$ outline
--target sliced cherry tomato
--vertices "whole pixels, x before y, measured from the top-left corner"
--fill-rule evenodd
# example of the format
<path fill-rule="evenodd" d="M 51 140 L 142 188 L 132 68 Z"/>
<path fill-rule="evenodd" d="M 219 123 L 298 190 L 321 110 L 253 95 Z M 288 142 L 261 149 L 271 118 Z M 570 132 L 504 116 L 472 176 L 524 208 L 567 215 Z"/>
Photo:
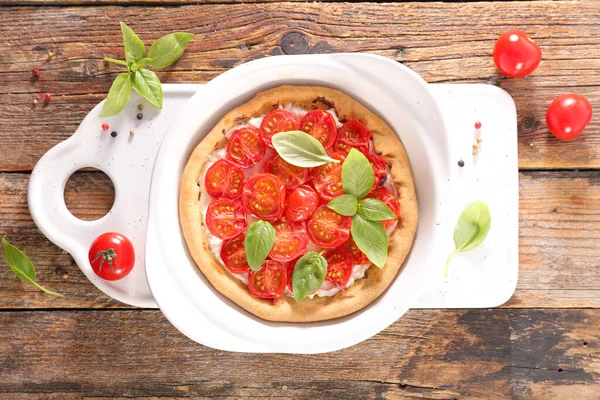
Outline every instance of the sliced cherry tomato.
<path fill-rule="evenodd" d="M 314 213 L 320 202 L 319 196 L 314 189 L 307 185 L 302 185 L 287 195 L 287 203 L 284 214 L 288 221 L 305 221 Z"/>
<path fill-rule="evenodd" d="M 310 177 L 310 170 L 307 168 L 298 167 L 288 163 L 278 155 L 274 155 L 273 157 L 267 160 L 263 166 L 263 172 L 270 173 L 280 178 L 283 182 L 288 190 L 294 189 L 306 182 Z"/>
<path fill-rule="evenodd" d="M 227 240 L 223 242 L 220 253 L 220 256 L 228 270 L 236 274 L 248 272 L 250 268 L 247 261 L 244 244 L 245 236 L 246 235 L 242 234 L 233 239 Z"/>
<path fill-rule="evenodd" d="M 290 261 L 304 254 L 309 244 L 308 237 L 305 226 L 302 222 L 290 222 L 283 217 L 272 224 L 275 229 L 275 240 L 272 248 L 269 254 L 270 258 L 277 261 L 286 262 Z"/>
<path fill-rule="evenodd" d="M 244 169 L 250 168 L 259 162 L 265 155 L 266 147 L 260 136 L 260 132 L 257 128 L 251 127 L 245 127 L 233 131 L 229 137 L 227 143 L 227 158 L 236 165 Z"/>
<path fill-rule="evenodd" d="M 250 177 L 246 182 L 244 186 L 242 198 L 243 203 L 247 211 L 258 218 L 271 221 L 280 218 L 283 212 L 285 204 L 286 192 L 284 184 L 277 176 L 267 173 L 260 173 Z"/>
<path fill-rule="evenodd" d="M 246 213 L 242 204 L 239 200 L 235 201 L 230 199 L 222 198 L 223 199 L 214 200 L 210 203 L 207 209 L 206 220 L 208 230 L 214 235 L 223 240 L 233 238 L 245 230 L 247 226 Z"/>
<path fill-rule="evenodd" d="M 111 281 L 122 279 L 128 275 L 134 267 L 135 261 L 135 254 L 133 246 L 129 239 L 120 233 L 110 232 L 101 235 L 92 242 L 88 255 L 89 261 L 93 270 L 100 278 Z"/>
<path fill-rule="evenodd" d="M 289 291 L 293 292 L 292 280 L 296 262 L 297 262 L 300 257 L 298 258 L 293 260 L 286 265 L 287 277 L 287 287 Z"/>
<path fill-rule="evenodd" d="M 510 30 L 503 33 L 497 40 L 494 48 L 493 55 L 494 61 L 499 71 L 504 75 L 515 78 L 527 76 L 533 72 L 541 62 L 542 54 L 540 47 L 524 32 L 519 30 Z"/>
<path fill-rule="evenodd" d="M 309 134 L 317 139 L 323 146 L 326 150 L 332 147 L 336 138 L 336 124 L 332 115 L 325 111 L 316 109 L 309 112 L 302 118 L 300 125 L 300 130 Z"/>
<path fill-rule="evenodd" d="M 346 154 L 342 152 L 335 152 L 328 155 L 332 158 L 341 161 L 338 163 L 330 163 L 322 165 L 313 169 L 312 174 L 312 181 L 320 197 L 325 200 L 330 200 L 343 194 L 343 189 L 341 177 L 342 168 L 342 164 L 346 157 Z"/>
<path fill-rule="evenodd" d="M 353 265 L 352 261 L 353 259 L 351 254 L 340 248 L 332 249 L 325 252 L 323 256 L 328 262 L 326 278 L 325 279 L 337 286 L 344 287 L 348 282 L 352 273 Z"/>
<path fill-rule="evenodd" d="M 316 211 L 307 223 L 307 229 L 310 239 L 318 246 L 326 248 L 334 248 L 342 244 L 349 238 L 351 225 L 352 221 L 352 217 L 347 216 L 343 216 L 337 213 L 323 204 Z"/>
<path fill-rule="evenodd" d="M 368 153 L 367 157 L 373 169 L 374 173 L 374 184 L 371 192 L 384 185 L 387 179 L 387 165 L 382 157 Z"/>
<path fill-rule="evenodd" d="M 242 170 L 226 160 L 222 159 L 213 164 L 207 171 L 205 177 L 205 187 L 209 195 L 214 198 L 218 198 L 225 197 L 233 199 L 241 197 L 245 177 Z"/>
<path fill-rule="evenodd" d="M 270 260 L 266 260 L 258 271 L 250 270 L 248 277 L 248 284 L 251 295 L 258 298 L 270 299 L 280 297 L 284 292 L 287 282 L 287 272 L 280 262 Z"/>
<path fill-rule="evenodd" d="M 298 130 L 299 124 L 295 116 L 289 111 L 278 109 L 267 114 L 264 118 L 261 124 L 260 129 L 261 138 L 267 146 L 274 148 L 271 142 L 271 137 L 277 133 Z"/>
<path fill-rule="evenodd" d="M 366 155 L 369 154 L 371 133 L 370 130 L 357 120 L 350 120 L 343 125 L 338 131 L 336 140 L 334 144 L 334 151 L 341 151 L 347 154 L 351 148 L 355 148 Z"/>
<path fill-rule="evenodd" d="M 399 216 L 400 212 L 400 205 L 398 201 L 386 187 L 381 187 L 370 194 L 366 197 L 377 199 L 381 201 L 389 207 L 394 213 L 396 217 L 392 219 L 381 221 L 383 225 L 386 229 L 392 226 L 397 220 Z"/>
<path fill-rule="evenodd" d="M 580 135 L 590 121 L 592 116 L 592 107 L 585 97 L 575 94 L 566 94 L 555 98 L 547 110 L 546 122 L 551 133 L 556 137 L 563 140 L 570 140 L 574 139 Z"/>
<path fill-rule="evenodd" d="M 352 237 L 351 237 L 340 247 L 347 251 L 352 255 L 353 259 L 353 264 L 359 265 L 366 264 L 370 262 L 366 255 L 360 250 L 354 241 Z"/>

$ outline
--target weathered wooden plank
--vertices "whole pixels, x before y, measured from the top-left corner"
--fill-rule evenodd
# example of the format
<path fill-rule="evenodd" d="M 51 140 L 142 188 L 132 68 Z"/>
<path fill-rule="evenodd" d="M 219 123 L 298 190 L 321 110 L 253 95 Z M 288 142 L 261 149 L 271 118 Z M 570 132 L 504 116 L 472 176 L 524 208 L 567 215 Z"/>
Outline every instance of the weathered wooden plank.
<path fill-rule="evenodd" d="M 319 355 L 239 354 L 213 350 L 194 343 L 175 330 L 158 311 L 136 311 L 0 312 L 0 348 L 1 392 L 80 393 L 92 397 L 194 397 L 215 396 L 228 399 L 247 397 L 276 398 L 415 398 L 438 399 L 467 398 L 545 398 L 568 398 L 595 399 L 600 388 L 600 333 L 597 328 L 600 321 L 600 310 L 500 310 L 446 310 L 412 311 L 380 334 L 357 346 L 337 352 Z"/>
<path fill-rule="evenodd" d="M 205 82 L 236 65 L 254 59 L 272 55 L 297 53 L 368 52 L 389 57 L 411 67 L 430 82 L 488 82 L 502 87 L 514 97 L 519 111 L 519 159 L 521 168 L 575 168 L 600 166 L 600 123 L 594 118 L 583 137 L 573 142 L 560 142 L 549 135 L 544 124 L 545 109 L 555 96 L 570 91 L 578 92 L 588 97 L 594 108 L 600 107 L 599 75 L 600 71 L 600 9 L 596 3 L 549 2 L 455 3 L 351 4 L 282 3 L 274 4 L 220 4 L 157 8 L 107 6 L 78 8 L 48 7 L 4 8 L 0 16 L 0 97 L 0 137 L 3 147 L 0 157 L 0 170 L 29 170 L 45 151 L 71 134 L 88 111 L 105 95 L 118 68 L 105 66 L 101 60 L 104 55 L 120 57 L 122 51 L 118 20 L 127 21 L 147 42 L 174 30 L 186 30 L 198 35 L 183 58 L 167 72 L 158 74 L 166 82 Z M 491 56 L 494 40 L 504 30 L 518 27 L 526 30 L 542 45 L 544 62 L 530 78 L 517 80 L 498 77 Z M 30 105 L 34 94 L 47 91 L 55 95 L 47 107 Z M 35 67 L 43 69 L 39 81 L 31 82 L 30 70 Z M 48 60 L 48 49 L 56 54 Z"/>

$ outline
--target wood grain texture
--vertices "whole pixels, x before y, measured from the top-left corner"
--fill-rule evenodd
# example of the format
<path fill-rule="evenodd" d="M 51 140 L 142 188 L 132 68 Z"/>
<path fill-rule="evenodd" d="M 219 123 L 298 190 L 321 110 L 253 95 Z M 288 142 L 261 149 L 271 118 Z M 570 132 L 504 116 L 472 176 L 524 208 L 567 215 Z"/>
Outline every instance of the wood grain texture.
<path fill-rule="evenodd" d="M 518 110 L 520 167 L 525 168 L 600 168 L 600 123 L 595 116 L 583 136 L 572 142 L 560 142 L 548 134 L 544 121 L 546 108 L 554 97 L 570 91 L 584 94 L 595 108 L 600 107 L 600 9 L 595 2 L 496 2 L 457 4 L 453 3 L 349 4 L 289 3 L 192 5 L 158 8 L 108 6 L 96 7 L 5 7 L 0 15 L 0 125 L 0 140 L 4 147 L 0 155 L 0 170 L 30 170 L 42 154 L 55 144 L 69 137 L 89 110 L 104 97 L 119 68 L 102 64 L 102 56 L 122 57 L 122 46 L 117 21 L 127 21 L 147 43 L 173 30 L 186 30 L 198 35 L 183 58 L 167 71 L 158 73 L 163 82 L 205 82 L 233 67 L 250 60 L 273 55 L 298 53 L 368 52 L 389 57 L 413 69 L 430 82 L 485 82 L 500 86 L 514 97 Z M 539 69 L 526 79 L 501 78 L 495 69 L 491 55 L 495 39 L 507 28 L 526 29 L 543 49 L 544 59 Z M 34 93 L 51 91 L 54 97 L 48 106 L 31 105 Z M 35 66 L 43 71 L 40 80 L 32 82 L 30 72 Z M 56 55 L 48 60 L 48 49 Z"/>

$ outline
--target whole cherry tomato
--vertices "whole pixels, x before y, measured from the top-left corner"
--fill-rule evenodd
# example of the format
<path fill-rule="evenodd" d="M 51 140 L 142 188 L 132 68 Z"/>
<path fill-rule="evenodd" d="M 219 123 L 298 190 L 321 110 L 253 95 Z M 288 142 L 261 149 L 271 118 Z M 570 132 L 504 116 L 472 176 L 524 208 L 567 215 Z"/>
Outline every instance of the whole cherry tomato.
<path fill-rule="evenodd" d="M 556 137 L 562 140 L 572 140 L 579 136 L 590 121 L 592 116 L 592 107 L 585 97 L 575 94 L 566 94 L 555 98 L 547 110 L 546 117 L 547 125 L 551 133 Z"/>
<path fill-rule="evenodd" d="M 530 74 L 537 68 L 541 61 L 542 53 L 539 47 L 525 32 L 518 30 L 510 30 L 503 33 L 497 40 L 494 49 L 493 55 L 494 61 L 499 71 L 504 75 L 516 78 L 526 76 Z"/>
<path fill-rule="evenodd" d="M 88 254 L 89 261 L 95 273 L 103 279 L 112 281 L 122 279 L 130 273 L 135 263 L 135 254 L 133 246 L 129 239 L 120 233 L 110 232 L 101 235 L 93 241 Z"/>

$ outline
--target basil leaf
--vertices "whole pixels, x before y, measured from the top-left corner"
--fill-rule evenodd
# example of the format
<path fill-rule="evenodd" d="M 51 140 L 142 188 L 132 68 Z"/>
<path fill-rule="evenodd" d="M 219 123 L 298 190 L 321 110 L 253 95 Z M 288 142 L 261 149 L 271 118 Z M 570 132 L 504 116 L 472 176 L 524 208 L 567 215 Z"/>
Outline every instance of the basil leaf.
<path fill-rule="evenodd" d="M 353 195 L 359 199 L 361 199 L 371 191 L 374 183 L 374 174 L 373 169 L 367 158 L 360 152 L 352 147 L 342 166 L 342 183 L 344 192 Z"/>
<path fill-rule="evenodd" d="M 190 42 L 195 35 L 182 32 L 178 32 L 169 34 L 160 38 L 153 43 L 149 49 L 147 57 L 152 58 L 148 65 L 155 68 L 164 68 L 170 65 L 180 58 L 189 42 Z"/>
<path fill-rule="evenodd" d="M 116 115 L 125 108 L 129 101 L 131 93 L 131 81 L 129 73 L 122 73 L 117 76 L 110 89 L 107 97 L 99 114 L 99 117 L 108 117 Z"/>
<path fill-rule="evenodd" d="M 487 204 L 481 201 L 475 201 L 467 206 L 461 214 L 456 225 L 454 232 L 455 251 L 450 254 L 446 262 L 445 275 L 447 275 L 449 263 L 456 253 L 461 252 L 469 251 L 479 246 L 485 239 L 491 227 L 491 217 Z"/>
<path fill-rule="evenodd" d="M 371 262 L 380 268 L 383 268 L 388 254 L 388 236 L 381 222 L 379 221 L 370 221 L 357 214 L 353 217 L 351 229 L 352 236 L 357 246 L 368 258 Z"/>
<path fill-rule="evenodd" d="M 259 220 L 255 222 L 247 229 L 244 243 L 247 261 L 251 269 L 255 271 L 259 270 L 273 246 L 275 238 L 275 228 L 268 222 Z"/>
<path fill-rule="evenodd" d="M 5 235 L 2 240 L 2 249 L 4 258 L 7 264 L 16 276 L 23 281 L 33 284 L 34 286 L 48 294 L 60 297 L 64 297 L 62 294 L 48 290 L 40 285 L 36 281 L 36 271 L 30 259 L 19 249 L 11 244 L 6 239 Z"/>
<path fill-rule="evenodd" d="M 125 55 L 127 63 L 130 64 L 134 63 L 143 58 L 145 54 L 145 46 L 141 39 L 136 35 L 132 29 L 128 27 L 125 23 L 121 22 L 121 27 L 124 45 Z"/>
<path fill-rule="evenodd" d="M 134 89 L 143 97 L 153 105 L 160 109 L 162 108 L 162 103 L 163 99 L 161 82 L 154 72 L 146 69 L 140 69 L 133 73 L 132 84 Z"/>
<path fill-rule="evenodd" d="M 368 220 L 373 221 L 380 221 L 387 220 L 395 218 L 394 212 L 386 205 L 382 201 L 372 198 L 363 198 L 358 204 L 358 209 L 357 211 L 360 216 Z"/>
<path fill-rule="evenodd" d="M 153 60 L 150 58 L 143 58 L 141 59 L 135 63 L 137 69 L 140 69 L 145 67 L 150 64 L 150 62 Z"/>
<path fill-rule="evenodd" d="M 323 284 L 327 273 L 327 261 L 321 254 L 314 252 L 308 252 L 297 261 L 295 265 L 292 277 L 292 288 L 295 300 L 299 302 L 315 291 Z"/>
<path fill-rule="evenodd" d="M 300 131 L 291 131 L 287 132 L 281 132 L 272 136 L 272 143 L 276 151 L 284 160 L 293 165 L 305 168 L 310 168 L 333 162 L 337 163 L 340 161 L 330 158 L 327 154 L 321 143 L 316 139 L 307 133 Z"/>
<path fill-rule="evenodd" d="M 355 196 L 348 194 L 344 194 L 331 200 L 327 205 L 330 209 L 335 211 L 339 214 L 346 216 L 353 216 L 357 213 L 357 209 L 358 201 Z"/>

